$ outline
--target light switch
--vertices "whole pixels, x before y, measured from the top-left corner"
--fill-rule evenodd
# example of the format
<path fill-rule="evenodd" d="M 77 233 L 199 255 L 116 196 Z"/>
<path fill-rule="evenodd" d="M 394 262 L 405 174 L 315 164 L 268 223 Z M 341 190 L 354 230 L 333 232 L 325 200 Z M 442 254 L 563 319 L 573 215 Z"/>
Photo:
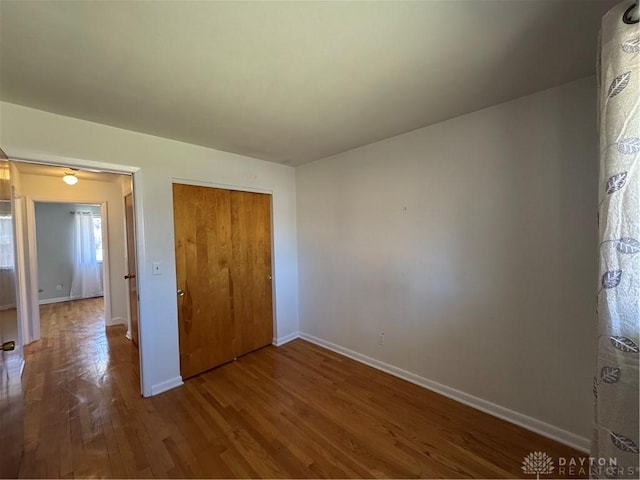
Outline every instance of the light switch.
<path fill-rule="evenodd" d="M 154 275 L 158 275 L 162 274 L 162 270 L 161 263 L 159 262 L 153 262 L 152 267 L 152 274 Z"/>

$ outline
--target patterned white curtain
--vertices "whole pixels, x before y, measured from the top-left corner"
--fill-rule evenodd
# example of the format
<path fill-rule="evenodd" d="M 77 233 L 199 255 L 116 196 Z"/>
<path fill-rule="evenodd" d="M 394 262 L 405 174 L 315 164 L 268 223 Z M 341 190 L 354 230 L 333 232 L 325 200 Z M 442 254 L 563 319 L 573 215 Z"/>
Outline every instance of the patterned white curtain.
<path fill-rule="evenodd" d="M 76 212 L 75 217 L 74 246 L 74 264 L 70 294 L 71 298 L 88 298 L 102 295 L 103 290 L 101 272 L 97 257 L 96 243 L 95 241 L 93 215 L 89 212 Z"/>
<path fill-rule="evenodd" d="M 639 459 L 639 425 L 640 237 L 640 33 L 639 23 L 633 23 L 633 2 L 627 0 L 610 10 L 602 19 L 598 72 L 599 100 L 600 157 L 599 208 L 600 273 L 598 290 L 597 309 L 599 323 L 596 373 L 594 379 L 595 428 L 593 437 L 591 477 L 596 478 L 640 478 Z"/>

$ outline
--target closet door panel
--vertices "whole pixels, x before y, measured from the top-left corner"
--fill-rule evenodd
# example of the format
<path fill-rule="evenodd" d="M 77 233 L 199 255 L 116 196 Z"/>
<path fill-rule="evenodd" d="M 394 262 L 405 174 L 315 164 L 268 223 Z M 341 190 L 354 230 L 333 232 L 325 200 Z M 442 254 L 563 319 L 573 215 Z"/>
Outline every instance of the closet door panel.
<path fill-rule="evenodd" d="M 174 218 L 179 334 L 181 374 L 185 379 L 234 359 L 238 348 L 238 341 L 232 313 L 231 280 L 232 259 L 230 190 L 178 184 L 173 184 Z"/>
<path fill-rule="evenodd" d="M 236 355 L 241 355 L 265 346 L 271 344 L 273 340 L 272 262 L 271 239 L 271 195 L 237 191 L 231 191 L 232 281 L 233 314 L 237 337 L 239 341 Z"/>

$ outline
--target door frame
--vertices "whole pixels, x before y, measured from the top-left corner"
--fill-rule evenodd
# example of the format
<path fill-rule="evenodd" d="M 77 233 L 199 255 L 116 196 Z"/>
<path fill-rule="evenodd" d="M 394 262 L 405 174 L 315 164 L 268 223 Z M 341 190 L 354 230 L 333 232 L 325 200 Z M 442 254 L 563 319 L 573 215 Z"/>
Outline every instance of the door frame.
<path fill-rule="evenodd" d="M 142 184 L 142 169 L 138 167 L 62 156 L 45 154 L 38 154 L 37 156 L 27 155 L 20 151 L 8 155 L 8 160 L 43 165 L 50 165 L 70 168 L 89 169 L 96 169 L 108 173 L 131 175 L 132 179 L 132 190 L 134 201 L 134 215 L 136 231 L 142 232 L 136 237 L 137 271 L 141 271 L 141 265 L 146 257 L 145 253 L 144 238 L 142 227 L 144 223 L 144 214 L 142 194 L 142 189 L 135 187 Z M 144 367 L 142 349 L 144 330 L 144 320 L 139 308 L 139 333 L 140 339 L 138 353 L 140 388 L 141 395 L 145 396 L 144 385 Z M 22 279 L 27 272 L 27 265 L 18 262 L 17 268 Z M 27 298 L 23 291 L 17 295 L 22 307 L 22 315 L 29 315 L 21 302 Z M 145 280 L 140 279 L 139 285 Z"/>
<path fill-rule="evenodd" d="M 250 187 L 242 185 L 227 184 L 194 180 L 177 177 L 171 177 L 171 183 L 187 185 L 240 191 L 244 192 L 268 194 L 270 198 L 271 243 L 272 299 L 272 310 L 273 332 L 272 344 L 277 346 L 277 340 L 278 336 L 277 325 L 276 292 L 275 246 L 274 235 L 275 232 L 274 223 L 273 198 L 274 190 L 255 187 Z M 174 211 L 173 200 L 173 196 L 171 196 L 171 204 L 172 212 Z M 174 257 L 175 255 L 175 243 L 174 245 Z"/>
<path fill-rule="evenodd" d="M 27 295 L 27 291 L 25 274 L 26 269 L 20 267 L 27 265 L 25 247 L 25 236 L 26 234 L 24 226 L 26 223 L 24 212 L 24 203 L 23 198 L 15 195 L 15 188 L 12 193 L 14 204 L 14 240 L 16 256 L 15 261 L 16 291 L 17 327 L 20 340 L 20 347 L 22 350 L 26 339 L 30 338 L 28 327 L 28 310 L 29 300 Z"/>

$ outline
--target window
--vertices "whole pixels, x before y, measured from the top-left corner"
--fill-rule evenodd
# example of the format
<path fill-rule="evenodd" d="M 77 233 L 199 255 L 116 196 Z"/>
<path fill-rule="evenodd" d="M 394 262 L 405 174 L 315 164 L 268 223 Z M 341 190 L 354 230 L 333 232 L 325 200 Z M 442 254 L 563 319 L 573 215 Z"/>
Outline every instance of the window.
<path fill-rule="evenodd" d="M 96 249 L 96 259 L 99 263 L 103 263 L 103 254 L 102 239 L 101 216 L 93 216 L 94 234 Z"/>
<path fill-rule="evenodd" d="M 0 269 L 9 269 L 13 270 L 15 262 L 14 257 L 13 224 L 12 221 L 13 220 L 11 215 L 4 214 L 0 214 Z"/>

